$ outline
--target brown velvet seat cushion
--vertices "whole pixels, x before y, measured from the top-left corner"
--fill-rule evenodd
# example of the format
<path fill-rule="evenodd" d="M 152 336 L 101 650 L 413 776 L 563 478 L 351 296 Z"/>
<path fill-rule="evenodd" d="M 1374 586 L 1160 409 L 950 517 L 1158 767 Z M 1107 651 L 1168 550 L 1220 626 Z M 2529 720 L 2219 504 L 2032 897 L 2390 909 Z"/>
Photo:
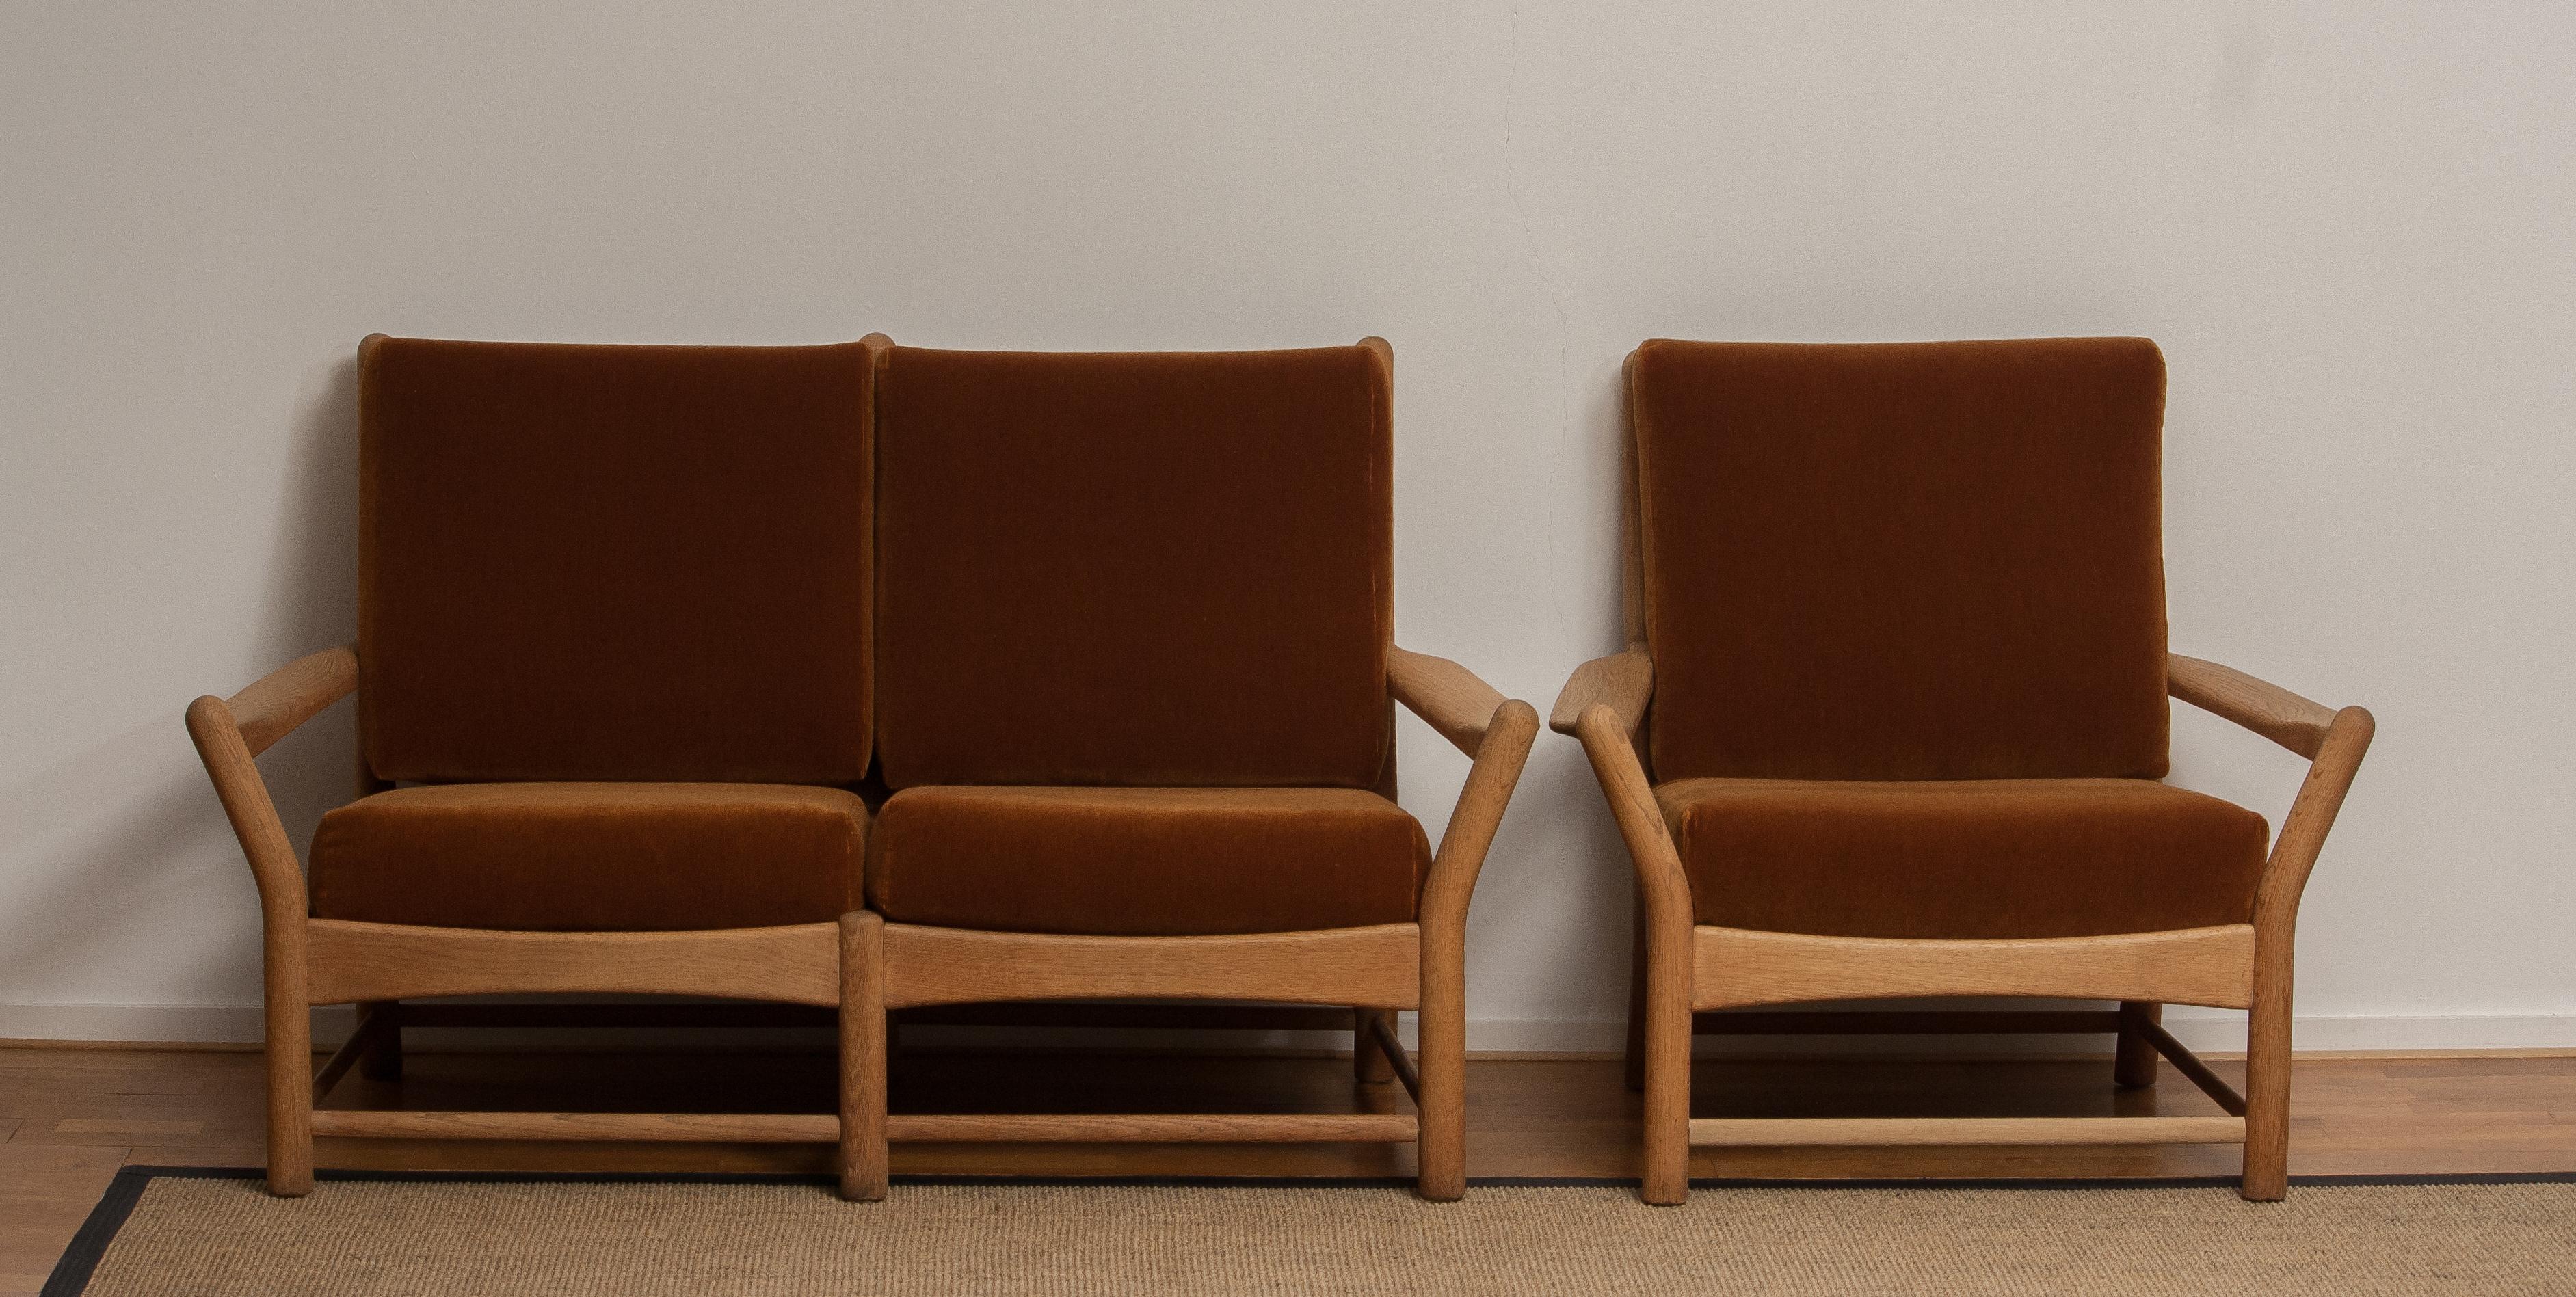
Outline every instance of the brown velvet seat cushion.
<path fill-rule="evenodd" d="M 1656 794 L 1692 887 L 1697 923 L 1749 929 L 1855 937 L 1946 939 L 2046 938 L 2164 930 L 2248 922 L 2266 850 L 2266 823 L 2259 814 L 2210 797 L 2146 780 L 2110 779 L 1903 782 L 1689 779 L 1659 785 Z"/>
<path fill-rule="evenodd" d="M 1392 617 L 1390 396 L 1385 366 L 1366 348 L 1199 354 L 1056 354 L 954 352 L 895 347 L 886 358 L 879 395 L 877 751 L 887 785 L 988 784 L 1376 786 L 1387 757 L 1390 721 L 1384 680 Z"/>
<path fill-rule="evenodd" d="M 870 363 L 867 347 L 655 347 L 512 344 L 383 339 L 361 355 L 360 653 L 362 746 L 375 775 L 390 781 L 654 779 L 833 784 L 859 780 L 868 766 Z"/>
<path fill-rule="evenodd" d="M 862 905 L 867 814 L 859 797 L 839 789 L 784 785 L 676 783 L 518 783 L 420 786 L 374 794 L 324 815 L 311 851 L 310 892 L 317 917 L 433 926 L 550 931 L 733 928 L 832 921 Z"/>
<path fill-rule="evenodd" d="M 1189 935 L 1308 930 L 1411 921 L 1430 856 L 1421 825 L 1392 801 L 1361 790 L 1288 788 L 1107 788 L 930 786 L 899 791 L 883 806 L 869 853 L 868 892 L 872 907 L 896 922 L 1010 931 L 1116 935 Z"/>
<path fill-rule="evenodd" d="M 2163 776 L 2168 765 L 2159 465 L 2164 368 L 2155 344 L 2141 338 L 1870 345 L 1644 343 L 1631 369 L 1648 637 L 1657 672 L 1650 750 L 1656 778 L 1953 779 Z"/>

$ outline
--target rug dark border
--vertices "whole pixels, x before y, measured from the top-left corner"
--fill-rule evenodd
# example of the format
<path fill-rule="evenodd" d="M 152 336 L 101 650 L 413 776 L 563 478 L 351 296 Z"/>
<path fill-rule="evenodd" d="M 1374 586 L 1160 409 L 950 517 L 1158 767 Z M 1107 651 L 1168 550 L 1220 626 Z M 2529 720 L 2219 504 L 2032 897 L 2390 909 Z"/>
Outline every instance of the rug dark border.
<path fill-rule="evenodd" d="M 78 1297 L 151 1181 L 157 1178 L 256 1180 L 265 1176 L 260 1168 L 133 1166 L 120 1168 L 41 1288 L 39 1297 Z M 787 1173 L 414 1171 L 325 1169 L 314 1174 L 322 1182 L 594 1183 L 837 1185 L 837 1176 Z M 895 1174 L 892 1184 L 923 1186 L 1404 1188 L 1414 1183 L 1410 1177 L 1162 1176 L 1054 1176 Z M 1895 1188 L 2045 1189 L 2050 1190 L 2203 1187 L 2235 1187 L 2236 1177 L 1814 1179 L 1694 1178 L 1693 1188 L 1887 1189 Z M 2309 1187 L 2472 1184 L 2576 1183 L 2576 1172 L 2501 1172 L 2489 1173 L 2292 1176 L 2291 1184 Z M 1470 1177 L 1469 1187 L 1634 1187 L 1635 1177 Z"/>

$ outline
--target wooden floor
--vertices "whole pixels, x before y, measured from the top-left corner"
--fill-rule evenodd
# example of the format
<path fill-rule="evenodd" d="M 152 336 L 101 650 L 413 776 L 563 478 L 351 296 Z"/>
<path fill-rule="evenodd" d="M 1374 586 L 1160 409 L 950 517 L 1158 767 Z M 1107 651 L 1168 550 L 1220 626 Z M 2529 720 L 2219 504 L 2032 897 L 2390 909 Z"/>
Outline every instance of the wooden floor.
<path fill-rule="evenodd" d="M 262 1154 L 260 1058 L 245 1051 L 0 1047 L 0 1293 L 33 1292 L 120 1164 L 256 1166 Z M 2297 1065 L 2291 1167 L 2293 1174 L 2576 1171 L 2576 1057 L 2305 1059 Z M 957 1051 L 901 1055 L 892 1094 L 895 1111 L 1403 1111 L 1398 1086 L 1354 1087 L 1347 1058 Z M 831 1111 L 832 1058 L 810 1052 L 738 1054 L 414 1054 L 403 1082 L 343 1081 L 330 1106 L 522 1110 Z M 2116 1091 L 2104 1060 L 1841 1059 L 1701 1062 L 1696 1075 L 1695 1115 L 2108 1115 L 2217 1112 L 2170 1067 L 2152 1091 Z M 1611 1061 L 1478 1059 L 1469 1066 L 1470 1176 L 1634 1176 L 1637 1104 Z M 2231 1147 L 1695 1150 L 1697 1176 L 1820 1177 L 2233 1175 L 2238 1155 Z M 1409 1146 L 896 1146 L 895 1172 L 1405 1176 L 1412 1169 Z M 323 1167 L 826 1171 L 828 1149 L 787 1146 L 321 1142 Z M 2215 1070 L 2241 1086 L 2241 1065 L 2214 1060 Z"/>

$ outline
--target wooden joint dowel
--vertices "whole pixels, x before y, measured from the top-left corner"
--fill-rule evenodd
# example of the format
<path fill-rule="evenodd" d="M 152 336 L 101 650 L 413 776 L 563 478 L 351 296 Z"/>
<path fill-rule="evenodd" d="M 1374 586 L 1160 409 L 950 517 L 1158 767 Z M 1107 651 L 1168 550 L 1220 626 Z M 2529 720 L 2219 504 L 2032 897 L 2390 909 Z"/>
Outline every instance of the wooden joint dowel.
<path fill-rule="evenodd" d="M 684 1114 L 321 1110 L 311 1114 L 314 1134 L 341 1137 L 494 1140 L 627 1140 L 740 1143 L 837 1143 L 840 1130 L 839 1117 L 829 1114 Z"/>
<path fill-rule="evenodd" d="M 2119 1014 L 2109 1011 L 1958 1011 L 1705 1011 L 1692 1016 L 1695 1034 L 1724 1035 L 1913 1034 L 2098 1034 L 2118 1031 Z"/>
<path fill-rule="evenodd" d="M 2242 1143 L 2246 1124 L 2241 1117 L 2184 1117 L 1695 1119 L 1688 1124 L 1693 1145 L 1784 1147 L 1813 1146 L 1932 1146 L 2119 1145 L 2182 1143 Z"/>
<path fill-rule="evenodd" d="M 1401 1114 L 1303 1114 L 1281 1115 L 1195 1114 L 1160 1115 L 1059 1114 L 895 1114 L 887 1118 L 889 1138 L 902 1142 L 1247 1143 L 1306 1143 L 1413 1142 L 1418 1124 L 1414 1116 Z"/>
<path fill-rule="evenodd" d="M 2158 1021 L 2140 1021 L 2138 1028 L 2164 1057 L 2231 1116 L 2243 1117 L 2248 1109 L 2245 1098 L 2218 1076 Z"/>
<path fill-rule="evenodd" d="M 357 1026 L 317 1072 L 312 1080 L 312 1102 L 318 1105 L 337 1082 L 360 1061 L 384 1034 L 394 1029 L 401 1020 L 399 1009 L 371 1008 L 360 1015 Z"/>
<path fill-rule="evenodd" d="M 1420 1099 L 1420 1079 L 1414 1063 L 1400 1041 L 1389 1015 L 1373 1015 L 1369 1020 L 1370 1033 L 1394 1070 L 1396 1078 L 1418 1104 Z"/>

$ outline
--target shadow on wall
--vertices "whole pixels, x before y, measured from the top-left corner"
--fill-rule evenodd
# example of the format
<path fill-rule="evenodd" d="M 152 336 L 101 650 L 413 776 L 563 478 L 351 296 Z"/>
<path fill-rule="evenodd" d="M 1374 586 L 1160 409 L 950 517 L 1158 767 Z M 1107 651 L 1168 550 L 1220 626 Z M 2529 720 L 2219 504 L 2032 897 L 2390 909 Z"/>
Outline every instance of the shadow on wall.
<path fill-rule="evenodd" d="M 141 942 L 192 953 L 201 963 L 158 968 L 156 1002 L 258 998 L 258 929 L 231 916 L 255 913 L 251 878 L 186 735 L 181 713 L 189 697 L 173 696 L 161 715 L 89 748 L 0 798 L 0 843 L 48 865 L 37 875 L 48 881 L 12 899 L 10 927 L 20 936 L 0 952 L 0 983 L 18 995 L 80 984 L 105 960 L 129 962 Z M 307 652 L 354 641 L 357 496 L 357 375 L 353 347 L 308 385 L 280 464 L 288 479 L 278 497 L 278 536 L 247 652 L 206 652 L 204 662 L 251 662 L 248 676 L 189 681 L 207 692 L 230 693 Z M 302 852 L 323 812 L 350 799 L 355 777 L 354 704 L 343 701 L 263 755 L 260 764 L 290 838 Z M 176 923 L 222 927 L 229 939 L 211 948 L 157 930 Z M 239 910 L 173 912 L 174 897 L 240 896 Z"/>
<path fill-rule="evenodd" d="M 281 523 L 258 621 L 257 670 L 266 671 L 323 648 L 355 643 L 358 533 L 358 373 L 353 339 L 348 351 L 331 363 L 296 418 L 295 439 L 284 462 L 289 479 L 280 499 Z M 323 812 L 350 800 L 357 776 L 355 701 L 344 699 L 264 755 L 260 764 L 290 838 L 302 852 Z"/>

